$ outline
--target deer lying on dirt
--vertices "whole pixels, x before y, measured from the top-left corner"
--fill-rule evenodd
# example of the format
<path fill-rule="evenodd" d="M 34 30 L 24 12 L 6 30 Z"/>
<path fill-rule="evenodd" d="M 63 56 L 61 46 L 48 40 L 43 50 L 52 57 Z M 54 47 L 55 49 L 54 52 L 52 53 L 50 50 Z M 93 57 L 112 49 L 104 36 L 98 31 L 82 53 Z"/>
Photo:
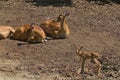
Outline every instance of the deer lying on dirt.
<path fill-rule="evenodd" d="M 57 16 L 59 17 L 55 20 L 53 20 L 49 19 L 41 23 L 40 25 L 48 36 L 54 38 L 58 38 L 59 40 L 59 38 L 63 39 L 67 37 L 70 33 L 70 31 L 65 19 L 67 15 L 68 17 L 69 15 L 69 13 L 64 13 L 64 14 Z"/>
<path fill-rule="evenodd" d="M 47 40 L 46 39 L 46 35 L 42 28 L 36 25 L 32 24 L 30 29 L 28 31 L 29 37 L 27 41 L 30 42 L 35 43 L 42 42 L 46 42 Z"/>
<path fill-rule="evenodd" d="M 83 61 L 81 67 L 81 73 L 84 73 L 84 69 L 85 61 L 90 59 L 92 63 L 96 64 L 97 68 L 97 76 L 99 74 L 101 69 L 101 65 L 99 61 L 96 59 L 99 57 L 98 53 L 94 52 L 90 52 L 82 51 L 80 50 L 84 47 L 82 46 L 76 50 L 76 53 L 81 57 Z"/>
<path fill-rule="evenodd" d="M 15 29 L 13 27 L 9 26 L 0 26 L 0 39 L 2 39 L 9 38 L 15 31 Z"/>
<path fill-rule="evenodd" d="M 47 40 L 45 40 L 46 36 L 42 28 L 34 24 L 27 24 L 23 25 L 17 28 L 16 29 L 15 33 L 9 38 L 17 40 L 25 41 L 33 43 L 43 42 Z"/>

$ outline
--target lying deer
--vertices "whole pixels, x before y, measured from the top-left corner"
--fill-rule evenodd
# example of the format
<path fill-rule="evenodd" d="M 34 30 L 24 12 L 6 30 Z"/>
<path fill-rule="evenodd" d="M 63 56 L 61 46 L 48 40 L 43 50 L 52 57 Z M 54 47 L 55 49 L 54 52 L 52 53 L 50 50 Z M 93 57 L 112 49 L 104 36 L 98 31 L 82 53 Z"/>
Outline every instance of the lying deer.
<path fill-rule="evenodd" d="M 0 26 L 0 39 L 2 39 L 9 38 L 15 31 L 15 29 L 13 27 L 9 26 Z"/>
<path fill-rule="evenodd" d="M 42 28 L 36 25 L 32 24 L 31 27 L 27 32 L 29 35 L 28 40 L 26 41 L 34 43 L 42 42 L 46 42 L 47 40 L 46 39 L 46 35 Z"/>
<path fill-rule="evenodd" d="M 64 14 L 57 16 L 59 17 L 55 20 L 48 19 L 40 24 L 40 25 L 48 36 L 55 38 L 66 38 L 70 33 L 69 27 L 68 26 L 66 20 L 65 21 L 66 16 L 69 16 L 69 13 L 64 13 Z"/>
<path fill-rule="evenodd" d="M 39 42 L 43 42 L 47 40 L 45 40 L 46 36 L 43 30 L 43 29 L 36 25 L 32 24 L 26 24 L 24 25 L 23 25 L 17 28 L 16 29 L 15 33 L 10 37 L 12 39 L 24 41 L 36 43 Z"/>
<path fill-rule="evenodd" d="M 99 56 L 99 54 L 95 52 L 90 52 L 82 51 L 80 50 L 84 47 L 82 46 L 76 50 L 76 53 L 81 57 L 83 61 L 81 67 L 81 73 L 84 73 L 84 69 L 85 61 L 89 59 L 92 61 L 90 62 L 94 62 L 92 63 L 96 64 L 97 68 L 97 74 L 99 74 L 101 69 L 101 65 L 99 61 L 97 59 Z"/>

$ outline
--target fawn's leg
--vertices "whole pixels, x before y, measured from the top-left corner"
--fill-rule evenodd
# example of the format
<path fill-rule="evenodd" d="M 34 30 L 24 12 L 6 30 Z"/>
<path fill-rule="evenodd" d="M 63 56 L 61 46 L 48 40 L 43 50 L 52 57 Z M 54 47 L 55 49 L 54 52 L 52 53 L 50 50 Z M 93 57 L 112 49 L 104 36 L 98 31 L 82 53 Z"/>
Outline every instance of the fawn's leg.
<path fill-rule="evenodd" d="M 83 59 L 81 67 L 81 73 L 84 73 L 84 67 L 86 59 L 83 58 Z"/>
<path fill-rule="evenodd" d="M 95 64 L 96 64 L 97 68 L 97 75 L 100 74 L 101 66 L 100 62 L 96 59 L 93 59 Z"/>

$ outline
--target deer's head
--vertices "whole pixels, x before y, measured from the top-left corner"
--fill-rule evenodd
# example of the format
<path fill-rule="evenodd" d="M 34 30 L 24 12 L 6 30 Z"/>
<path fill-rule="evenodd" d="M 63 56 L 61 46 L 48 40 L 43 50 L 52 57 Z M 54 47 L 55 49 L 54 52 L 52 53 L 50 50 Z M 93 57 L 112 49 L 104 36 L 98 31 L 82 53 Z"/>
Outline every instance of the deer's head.
<path fill-rule="evenodd" d="M 68 12 L 64 12 L 64 13 L 59 15 L 57 19 L 57 21 L 62 21 L 67 15 L 68 17 L 70 13 Z"/>

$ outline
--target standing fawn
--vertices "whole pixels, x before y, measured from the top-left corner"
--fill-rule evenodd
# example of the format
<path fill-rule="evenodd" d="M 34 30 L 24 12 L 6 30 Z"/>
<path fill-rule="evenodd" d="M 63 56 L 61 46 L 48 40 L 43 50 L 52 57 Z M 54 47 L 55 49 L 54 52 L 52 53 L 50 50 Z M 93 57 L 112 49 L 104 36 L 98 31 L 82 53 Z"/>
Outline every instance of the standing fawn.
<path fill-rule="evenodd" d="M 9 26 L 0 26 L 0 39 L 2 39 L 9 38 L 15 31 L 13 27 Z"/>
<path fill-rule="evenodd" d="M 69 12 L 68 14 L 67 12 L 63 14 L 58 16 L 59 17 L 55 20 L 50 19 L 43 21 L 40 25 L 48 36 L 54 38 L 60 39 L 61 38 L 62 39 L 67 37 L 70 33 L 70 32 L 69 28 L 65 19 L 66 19 L 66 16 L 69 16 Z"/>
<path fill-rule="evenodd" d="M 90 52 L 82 51 L 80 50 L 84 47 L 82 46 L 76 50 L 76 53 L 81 57 L 83 61 L 82 62 L 81 69 L 81 73 L 84 73 L 84 69 L 85 61 L 87 60 L 91 60 L 91 63 L 92 61 L 95 65 L 96 63 L 97 69 L 97 74 L 99 74 L 101 69 L 101 65 L 99 61 L 97 59 L 99 56 L 99 54 L 95 52 Z"/>

